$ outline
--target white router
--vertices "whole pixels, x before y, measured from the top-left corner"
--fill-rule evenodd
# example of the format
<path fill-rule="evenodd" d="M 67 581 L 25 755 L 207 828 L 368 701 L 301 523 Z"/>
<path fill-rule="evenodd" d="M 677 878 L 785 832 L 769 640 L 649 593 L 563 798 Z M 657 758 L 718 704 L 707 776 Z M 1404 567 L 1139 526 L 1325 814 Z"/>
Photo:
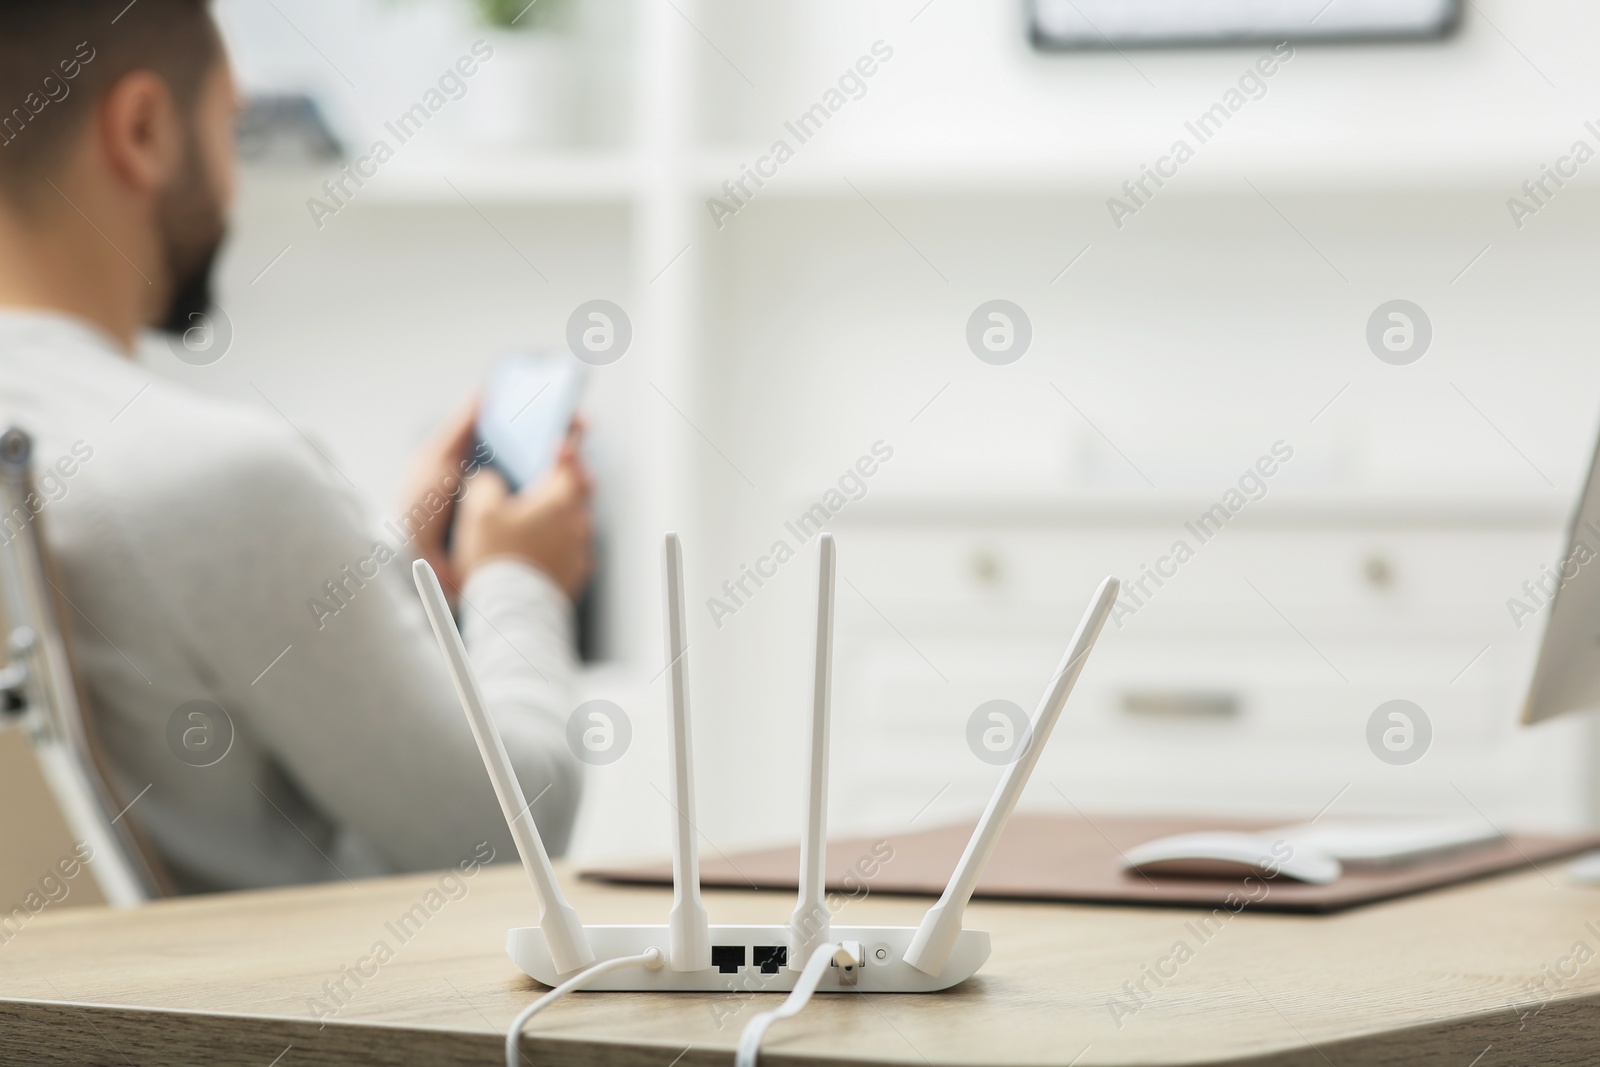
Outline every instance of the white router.
<path fill-rule="evenodd" d="M 669 736 L 672 805 L 674 894 L 667 925 L 583 925 L 562 892 L 498 732 L 486 710 L 460 635 L 434 572 L 424 560 L 414 562 L 414 577 L 541 910 L 538 925 L 510 929 L 506 949 L 516 967 L 552 988 L 597 962 L 659 951 L 667 966 L 621 968 L 594 977 L 587 989 L 621 991 L 790 991 L 817 945 L 843 944 L 817 991 L 930 992 L 952 987 L 973 975 L 989 957 L 989 934 L 961 927 L 964 909 L 1117 598 L 1119 580 L 1108 576 L 1098 588 L 1036 710 L 1025 750 L 1008 766 L 943 893 L 917 927 L 833 926 L 825 901 L 825 832 L 836 551 L 832 535 L 820 535 L 807 812 L 796 909 L 786 925 L 711 925 L 701 899 L 694 808 L 681 546 L 675 533 L 666 534 L 664 550 L 666 649 L 673 720 Z"/>

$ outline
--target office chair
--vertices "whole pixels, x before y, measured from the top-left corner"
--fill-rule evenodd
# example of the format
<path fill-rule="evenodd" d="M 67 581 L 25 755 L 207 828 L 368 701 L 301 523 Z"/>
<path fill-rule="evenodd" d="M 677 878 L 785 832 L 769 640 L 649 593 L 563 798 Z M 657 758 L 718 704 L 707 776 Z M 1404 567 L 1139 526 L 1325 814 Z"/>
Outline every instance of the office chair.
<path fill-rule="evenodd" d="M 35 493 L 31 465 L 33 442 L 26 432 L 13 427 L 0 436 L 0 604 L 9 661 L 0 671 L 0 731 L 15 730 L 26 736 L 49 793 L 73 837 L 93 848 L 93 859 L 88 865 L 107 903 L 124 907 L 172 894 L 171 883 L 159 859 L 140 830 L 132 802 L 114 782 L 86 705 L 68 633 L 62 625 L 57 574 L 43 538 L 44 503 Z"/>

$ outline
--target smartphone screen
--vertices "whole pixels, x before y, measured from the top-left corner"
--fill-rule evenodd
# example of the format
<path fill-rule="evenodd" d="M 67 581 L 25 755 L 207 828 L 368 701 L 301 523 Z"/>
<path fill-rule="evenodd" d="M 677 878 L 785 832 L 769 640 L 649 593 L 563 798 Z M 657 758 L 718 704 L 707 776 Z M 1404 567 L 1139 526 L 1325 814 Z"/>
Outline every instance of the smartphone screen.
<path fill-rule="evenodd" d="M 565 350 L 515 351 L 496 359 L 486 382 L 477 425 L 477 439 L 491 450 L 488 464 L 501 473 L 514 493 L 539 481 L 550 470 L 568 433 L 582 395 L 587 367 Z"/>

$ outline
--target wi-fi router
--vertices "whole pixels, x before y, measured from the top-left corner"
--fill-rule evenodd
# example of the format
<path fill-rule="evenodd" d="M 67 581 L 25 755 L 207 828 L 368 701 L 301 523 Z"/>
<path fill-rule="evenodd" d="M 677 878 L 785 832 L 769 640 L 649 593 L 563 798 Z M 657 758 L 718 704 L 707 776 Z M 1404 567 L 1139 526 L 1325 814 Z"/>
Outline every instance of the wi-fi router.
<path fill-rule="evenodd" d="M 667 533 L 663 544 L 667 671 L 672 720 L 669 733 L 674 891 L 666 925 L 583 925 L 562 892 L 497 729 L 487 711 L 458 630 L 434 572 L 424 560 L 414 563 L 414 578 L 541 911 L 537 925 L 509 930 L 506 950 L 517 967 L 546 986 L 558 987 L 595 963 L 645 955 L 666 965 L 596 968 L 585 989 L 621 991 L 726 991 L 741 975 L 757 977 L 761 991 L 793 990 L 814 950 L 825 944 L 840 945 L 816 991 L 933 992 L 954 986 L 976 973 L 990 955 L 989 934 L 962 928 L 963 915 L 975 887 L 1117 598 L 1119 580 L 1110 576 L 1100 584 L 1036 710 L 1024 749 L 1007 767 L 945 889 L 918 926 L 833 926 L 825 901 L 825 855 L 836 548 L 832 534 L 820 536 L 807 804 L 797 904 L 787 925 L 712 925 L 701 899 L 693 785 L 682 551 L 677 534 Z"/>

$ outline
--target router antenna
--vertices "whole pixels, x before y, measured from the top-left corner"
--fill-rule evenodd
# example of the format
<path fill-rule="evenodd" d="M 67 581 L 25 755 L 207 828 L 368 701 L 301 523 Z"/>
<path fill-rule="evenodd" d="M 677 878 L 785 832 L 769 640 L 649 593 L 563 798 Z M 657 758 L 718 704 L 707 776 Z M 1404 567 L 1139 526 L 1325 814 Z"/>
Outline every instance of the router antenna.
<path fill-rule="evenodd" d="M 962 927 L 962 917 L 979 878 L 1007 822 L 1117 598 L 1121 583 L 1114 577 L 1107 577 L 1100 585 L 1036 711 L 1023 752 L 1007 768 L 939 901 L 927 911 L 905 954 L 906 963 L 935 978 L 944 970 Z"/>
<path fill-rule="evenodd" d="M 668 735 L 672 794 L 674 897 L 669 916 L 669 966 L 676 971 L 699 971 L 711 967 L 711 941 L 708 916 L 701 900 L 692 767 L 692 751 L 688 688 L 686 620 L 683 591 L 683 568 L 681 544 L 676 533 L 667 532 L 664 545 L 664 569 L 667 667 L 672 717 Z"/>
<path fill-rule="evenodd" d="M 813 705 L 809 746 L 809 777 L 805 829 L 801 847 L 798 902 L 791 919 L 787 965 L 794 970 L 803 969 L 817 947 L 831 939 L 830 914 L 825 903 L 826 837 L 836 549 L 833 535 L 824 532 L 820 538 L 817 595 L 817 611 L 814 639 Z"/>
<path fill-rule="evenodd" d="M 414 579 L 525 870 L 533 886 L 541 910 L 539 925 L 558 973 L 574 972 L 596 961 L 577 911 L 564 899 L 549 858 L 500 735 L 485 706 L 460 635 L 435 572 L 426 561 L 418 559 L 413 565 Z"/>

